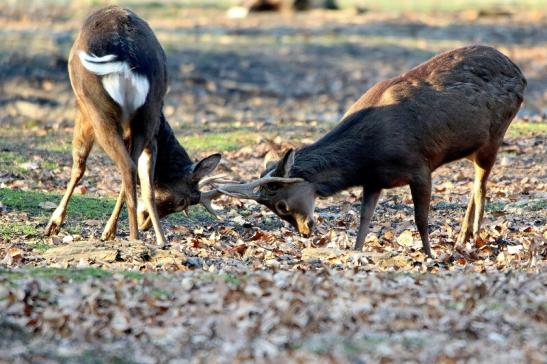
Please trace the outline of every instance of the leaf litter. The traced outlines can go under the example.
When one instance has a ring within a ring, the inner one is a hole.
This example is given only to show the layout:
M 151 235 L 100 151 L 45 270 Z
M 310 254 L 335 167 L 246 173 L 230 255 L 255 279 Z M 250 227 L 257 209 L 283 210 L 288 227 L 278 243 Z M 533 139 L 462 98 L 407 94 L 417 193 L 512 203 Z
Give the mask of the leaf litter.
M 126 221 L 121 222 L 119 238 L 113 242 L 97 241 L 107 217 L 84 212 L 81 219 L 70 215 L 58 237 L 43 238 L 40 233 L 58 200 L 36 201 L 31 208 L 15 208 L 7 199 L 0 202 L 0 362 L 261 362 L 418 362 L 441 363 L 476 362 L 517 362 L 544 363 L 547 359 L 546 258 L 547 161 L 545 128 L 538 132 L 508 133 L 489 181 L 488 204 L 481 237 L 457 250 L 453 248 L 472 184 L 472 165 L 462 161 L 443 167 L 435 173 L 430 219 L 430 241 L 437 258 L 429 261 L 420 251 L 420 238 L 413 223 L 412 201 L 407 187 L 383 192 L 363 252 L 350 251 L 358 229 L 360 193 L 356 188 L 318 202 L 316 214 L 318 231 L 309 238 L 303 238 L 270 212 L 256 204 L 223 197 L 214 203 L 225 220 L 217 221 L 196 210 L 190 219 L 179 218 L 163 222 L 170 246 L 165 250 L 155 248 L 153 232 L 144 233 L 141 241 L 128 241 Z M 267 154 L 308 143 L 330 128 L 346 107 L 372 83 L 410 68 L 440 50 L 479 40 L 491 41 L 514 58 L 531 78 L 525 106 L 516 123 L 525 130 L 545 124 L 545 51 L 541 44 L 544 19 L 514 19 L 518 26 L 500 28 L 495 20 L 479 22 L 411 14 L 405 17 L 353 18 L 349 27 L 346 18 L 316 13 L 297 22 L 281 17 L 262 18 L 264 29 L 252 17 L 237 24 L 222 21 L 210 29 L 200 16 L 190 25 L 165 18 L 151 23 L 175 27 L 172 40 L 160 32 L 161 41 L 177 49 L 168 49 L 172 79 L 166 110 L 177 134 L 199 131 L 204 142 L 216 133 L 239 128 L 258 134 L 254 143 L 227 148 L 218 172 L 243 179 L 256 177 Z M 48 55 L 55 62 L 14 52 L 0 68 L 8 98 L 0 104 L 6 127 L 0 132 L 1 150 L 0 188 L 12 191 L 63 192 L 70 175 L 70 153 L 62 141 L 70 141 L 72 101 L 61 49 Z M 88 173 L 75 195 L 114 197 L 120 181 L 110 161 L 101 153 L 91 155 Z M 177 37 L 189 34 L 193 37 L 219 37 L 228 42 L 234 37 L 238 46 L 213 52 L 178 43 Z M 269 36 L 271 30 L 277 40 L 287 37 L 289 43 L 252 49 L 237 41 L 247 36 Z M 59 48 L 77 25 L 71 21 L 58 25 Z M 377 34 L 397 37 L 404 46 L 388 46 L 378 43 Z M 40 114 L 41 123 L 24 128 L 30 115 Z M 408 31 L 417 33 L 416 43 L 407 44 Z M 216 149 L 192 152 L 197 159 Z M 326 46 L 321 43 L 330 36 L 337 41 Z M 454 38 L 450 44 L 434 41 Z

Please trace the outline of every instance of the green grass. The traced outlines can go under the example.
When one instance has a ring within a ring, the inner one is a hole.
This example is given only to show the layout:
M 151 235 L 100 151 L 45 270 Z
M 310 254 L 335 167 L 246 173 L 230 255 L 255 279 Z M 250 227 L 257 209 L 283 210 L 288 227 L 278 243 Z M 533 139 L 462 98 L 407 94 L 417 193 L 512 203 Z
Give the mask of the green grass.
M 27 170 L 19 165 L 23 164 L 22 163 L 26 162 L 25 157 L 20 154 L 14 152 L 8 151 L 2 151 L 0 154 L 0 170 L 11 173 L 19 174 L 23 173 Z
M 135 271 L 111 271 L 100 268 L 94 268 L 90 267 L 86 268 L 66 268 L 44 267 L 35 267 L 33 268 L 27 268 L 18 270 L 0 269 L 0 279 L 4 278 L 10 280 L 15 280 L 30 277 L 53 279 L 60 279 L 71 280 L 81 282 L 91 279 L 98 278 L 98 279 L 111 277 L 115 274 L 119 274 L 126 278 L 138 280 L 145 278 L 154 279 L 161 276 L 153 272 L 143 273 Z
M 234 131 L 215 133 L 195 134 L 187 136 L 183 136 L 180 140 L 181 144 L 192 154 L 196 152 L 201 152 L 205 151 L 218 152 L 230 151 L 238 149 L 246 145 L 250 145 L 255 144 L 259 135 L 257 132 L 241 130 Z
M 99 278 L 110 277 L 114 273 L 98 268 L 65 268 L 40 267 L 36 268 L 21 270 L 10 270 L 0 269 L 0 278 L 4 277 L 12 280 L 15 279 L 20 279 L 31 276 L 32 277 L 52 279 L 66 279 L 80 282 L 94 278 Z
M 50 248 L 51 246 L 42 240 L 41 240 L 31 244 L 32 248 L 39 251 L 44 252 Z
M 506 135 L 513 137 L 534 135 L 547 134 L 547 123 L 537 123 L 519 122 L 515 122 L 510 125 Z
M 224 275 L 224 278 L 225 282 L 236 286 L 241 284 L 241 280 L 236 276 L 230 273 L 228 273 Z
M 40 203 L 48 201 L 56 204 L 60 201 L 61 196 L 57 194 L 52 194 L 39 192 L 15 190 L 0 188 L 0 201 L 11 211 L 25 212 L 32 216 L 49 216 L 53 211 L 40 208 Z M 111 212 L 114 206 L 114 200 L 111 199 L 82 196 L 73 196 L 68 207 L 68 215 L 80 219 L 106 219 Z
M 106 222 L 114 207 L 114 200 L 109 198 L 101 198 L 86 196 L 73 196 L 68 206 L 67 217 L 71 222 L 63 225 L 62 230 L 71 234 L 81 234 L 82 228 L 81 223 L 85 220 L 98 220 Z M 40 208 L 41 203 L 49 201 L 58 204 L 61 199 L 62 195 L 39 192 L 15 190 L 0 188 L 0 202 L 10 211 L 27 213 L 30 218 L 38 218 L 44 222 L 50 216 L 53 210 Z M 25 222 L 0 222 L 0 239 L 9 240 L 16 236 L 38 237 L 42 234 L 41 229 L 34 224 L 29 224 Z M 192 206 L 188 212 L 188 218 L 181 213 L 170 214 L 165 220 L 174 225 L 195 225 L 215 219 L 202 206 Z M 126 224 L 127 211 L 123 208 L 120 220 L 121 227 Z
M 38 232 L 35 226 L 29 225 L 23 222 L 6 222 L 0 221 L 0 238 L 7 241 L 12 239 L 12 237 L 17 236 L 32 237 L 38 235 Z
M 66 268 L 44 267 L 37 267 L 33 268 L 29 268 L 14 270 L 0 268 L 0 280 L 4 279 L 13 280 L 21 279 L 29 277 L 33 277 L 51 279 L 63 279 L 81 282 L 90 279 L 111 277 L 115 274 L 119 274 L 126 278 L 138 280 L 145 278 L 154 280 L 158 279 L 175 280 L 179 280 L 180 276 L 170 274 L 168 275 L 152 272 L 143 273 L 136 271 L 111 271 L 100 268 Z M 236 285 L 240 285 L 245 275 L 238 276 L 230 273 L 224 274 L 216 274 L 208 272 L 198 271 L 194 273 L 201 282 L 212 282 L 220 280 L 230 284 Z M 165 299 L 171 297 L 171 293 L 160 287 L 150 286 L 149 293 L 157 298 Z

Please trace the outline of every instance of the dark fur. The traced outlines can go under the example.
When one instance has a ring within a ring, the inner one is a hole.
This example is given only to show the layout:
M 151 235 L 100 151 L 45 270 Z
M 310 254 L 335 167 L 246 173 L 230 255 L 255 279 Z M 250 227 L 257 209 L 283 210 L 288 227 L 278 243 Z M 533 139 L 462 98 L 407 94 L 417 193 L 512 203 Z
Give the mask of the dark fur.
M 128 62 L 134 72 L 144 75 L 152 82 L 148 98 L 151 98 L 150 93 L 156 93 L 162 99 L 166 92 L 167 78 L 166 57 L 159 42 L 146 22 L 129 10 L 114 6 L 100 10 L 90 15 L 85 22 L 82 30 L 86 35 L 81 37 L 87 39 L 86 48 L 88 52 L 100 57 L 109 54 L 114 54 L 118 56 L 117 60 Z M 149 131 L 157 134 L 157 156 L 154 176 L 156 187 L 161 187 L 191 173 L 193 162 L 183 147 L 178 141 L 165 117 L 160 110 L 158 122 L 150 123 L 149 119 L 144 117 L 140 118 L 137 113 L 131 122 L 134 127 L 136 123 L 145 122 L 156 126 L 156 130 Z M 98 82 L 98 88 L 97 93 L 109 98 Z M 83 77 L 99 77 L 87 72 L 82 72 Z M 114 108 L 119 108 L 117 104 L 103 103 Z M 84 85 L 88 88 L 95 83 L 89 82 Z M 80 67 L 78 62 L 74 62 L 75 66 Z
M 522 102 L 526 81 L 519 68 L 496 49 L 484 46 L 469 46 L 441 54 L 398 77 L 376 84 L 351 107 L 338 125 L 318 141 L 297 151 L 290 177 L 300 177 L 314 184 L 319 196 L 328 196 L 352 186 L 370 186 L 376 189 L 399 186 L 409 183 L 417 173 L 425 168 L 432 171 L 441 165 L 470 155 L 483 146 L 500 141 Z
M 94 12 L 86 20 L 82 28 L 86 32 L 88 52 L 99 56 L 114 54 L 118 56 L 117 60 L 128 62 L 133 71 L 151 78 L 152 77 L 167 80 L 166 63 L 166 57 L 160 44 L 149 25 L 130 10 L 121 8 L 117 6 L 111 6 Z
M 167 90 L 167 70 L 165 53 L 153 32 L 146 22 L 129 10 L 116 6 L 111 6 L 96 11 L 87 18 L 71 49 L 68 68 L 72 87 L 76 96 L 78 109 L 72 146 L 73 164 L 70 181 L 62 201 L 54 212 L 46 229 L 47 235 L 57 233 L 65 217 L 67 206 L 76 185 L 84 174 L 87 158 L 94 143 L 98 143 L 115 163 L 122 178 L 122 189 L 113 212 L 102 234 L 101 239 L 114 239 L 118 219 L 123 203 L 127 204 L 131 240 L 138 238 L 138 222 L 144 230 L 153 224 L 158 243 L 163 246 L 166 242 L 159 220 L 163 216 L 200 202 L 207 203 L 208 197 L 199 191 L 199 180 L 214 169 L 220 160 L 219 154 L 209 156 L 198 163 L 194 164 L 184 149 L 178 142 L 162 113 L 163 99 Z M 126 62 L 133 73 L 146 78 L 149 84 L 149 89 L 144 103 L 135 110 L 122 107 L 106 92 L 100 75 L 87 71 L 79 58 L 80 51 L 99 57 L 115 55 L 111 62 Z M 137 211 L 136 184 L 139 179 L 144 209 Z M 137 162 L 140 169 L 137 177 Z
M 184 148 L 178 141 L 173 131 L 163 115 L 162 113 L 161 118 L 161 122 L 157 138 L 158 150 L 158 157 L 156 162 L 155 175 L 156 184 L 157 183 L 167 182 L 182 177 L 191 173 L 193 162 Z

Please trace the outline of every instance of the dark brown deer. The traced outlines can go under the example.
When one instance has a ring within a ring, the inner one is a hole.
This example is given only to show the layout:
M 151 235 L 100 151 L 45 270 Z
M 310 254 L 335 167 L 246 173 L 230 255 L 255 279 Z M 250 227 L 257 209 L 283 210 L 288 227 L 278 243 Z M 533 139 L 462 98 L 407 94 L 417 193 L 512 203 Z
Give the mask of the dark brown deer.
M 220 154 L 214 154 L 195 164 L 178 142 L 162 113 L 163 99 L 167 89 L 166 57 L 162 48 L 148 24 L 131 11 L 115 6 L 96 11 L 87 18 L 71 50 L 68 67 L 71 84 L 76 97 L 77 114 L 72 147 L 73 163 L 71 176 L 65 195 L 54 212 L 45 231 L 46 235 L 57 234 L 65 217 L 68 203 L 75 187 L 84 174 L 87 157 L 95 141 L 100 145 L 114 162 L 122 178 L 121 190 L 113 212 L 102 234 L 102 239 L 107 240 L 115 237 L 118 218 L 123 204 L 127 201 L 130 232 L 130 239 L 138 239 L 138 222 L 143 230 L 153 225 L 158 244 L 165 245 L 166 241 L 159 221 L 161 217 L 201 202 L 210 210 L 210 200 L 217 192 L 199 193 L 199 181 L 215 169 L 221 158 Z M 137 214 L 137 199 L 136 195 L 137 171 L 140 184 L 142 203 Z
M 462 243 L 479 233 L 485 203 L 486 183 L 505 133 L 521 104 L 526 81 L 520 70 L 510 59 L 495 49 L 484 46 L 469 46 L 441 54 L 414 68 L 401 76 L 378 83 L 369 90 L 350 108 L 336 127 L 319 140 L 296 151 L 289 150 L 277 164 L 264 172 L 261 179 L 245 184 L 220 186 L 219 191 L 235 197 L 253 199 L 265 205 L 304 234 L 310 234 L 313 226 L 314 201 L 316 197 L 325 197 L 354 186 L 364 187 L 359 228 L 355 246 L 358 251 L 362 248 L 376 204 L 383 189 L 409 185 L 414 204 L 415 219 L 425 254 L 432 256 L 428 237 L 428 214 L 431 195 L 431 173 L 441 165 L 463 158 L 471 160 L 475 167 L 475 181 L 457 243 Z M 270 180 L 273 177 L 289 179 L 282 182 Z

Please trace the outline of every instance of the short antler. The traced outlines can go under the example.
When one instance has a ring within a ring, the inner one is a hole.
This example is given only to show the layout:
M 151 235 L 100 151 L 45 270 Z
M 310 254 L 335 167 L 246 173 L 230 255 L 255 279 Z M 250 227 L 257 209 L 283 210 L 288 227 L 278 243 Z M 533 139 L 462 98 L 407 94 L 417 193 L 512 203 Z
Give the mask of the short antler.
M 218 198 L 221 194 L 222 193 L 216 190 L 210 190 L 212 191 L 201 192 L 200 200 L 199 203 L 203 205 L 208 212 L 217 218 L 219 218 L 219 217 L 216 212 L 212 207 L 211 204 L 213 199 Z
M 224 184 L 217 187 L 217 190 L 222 193 L 233 197 L 245 199 L 251 199 L 255 200 L 259 198 L 259 193 L 255 191 L 258 187 L 272 182 L 279 183 L 284 183 L 288 184 L 292 183 L 301 182 L 305 180 L 301 178 L 293 178 L 275 177 L 267 176 L 258 179 L 254 181 L 246 183 L 232 184 Z
M 233 181 L 224 179 L 227 176 L 223 175 L 214 175 L 216 176 L 212 176 L 204 178 L 200 181 L 198 185 L 200 189 L 208 185 L 210 185 L 216 183 L 233 183 Z

